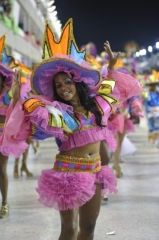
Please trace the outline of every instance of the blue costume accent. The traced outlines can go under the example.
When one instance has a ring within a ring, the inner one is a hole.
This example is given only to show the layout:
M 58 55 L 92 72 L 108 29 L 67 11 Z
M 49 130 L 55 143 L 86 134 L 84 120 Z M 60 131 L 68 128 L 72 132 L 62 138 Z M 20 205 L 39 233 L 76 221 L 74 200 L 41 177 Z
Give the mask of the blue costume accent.
M 72 40 L 71 47 L 71 53 L 70 54 L 73 59 L 79 64 L 85 59 L 86 51 L 85 50 L 82 52 L 78 50 L 74 42 Z
M 6 51 L 5 47 L 2 53 L 2 61 L 1 59 L 2 64 L 7 65 L 9 65 L 13 60 L 14 62 L 14 58 L 11 56 L 7 55 Z
M 150 132 L 158 132 L 159 130 L 159 93 L 157 92 L 150 92 L 147 99 L 145 99 L 144 104 L 147 118 L 148 122 L 149 133 Z
M 77 122 L 73 116 L 72 116 L 67 112 L 62 112 L 63 118 L 66 124 L 69 128 L 70 129 L 73 131 L 76 131 L 74 130 L 78 129 L 79 126 Z
M 48 138 L 53 136 L 50 134 L 50 135 L 42 130 L 42 129 L 35 127 L 33 132 L 32 135 L 33 139 L 43 140 Z
M 7 92 L 2 96 L 4 97 L 2 97 L 4 105 L 9 105 L 11 100 L 11 99 Z

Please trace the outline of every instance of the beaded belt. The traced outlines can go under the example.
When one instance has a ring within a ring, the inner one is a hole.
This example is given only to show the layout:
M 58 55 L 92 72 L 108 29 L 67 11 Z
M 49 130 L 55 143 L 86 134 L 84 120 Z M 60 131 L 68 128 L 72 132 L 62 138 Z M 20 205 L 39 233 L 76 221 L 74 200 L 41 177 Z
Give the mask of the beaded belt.
M 57 156 L 56 154 L 56 158 L 53 169 L 57 171 L 72 172 L 89 172 L 94 173 L 100 171 L 101 167 L 101 163 L 100 158 L 99 156 L 93 157 L 77 157 L 65 155 L 58 154 Z

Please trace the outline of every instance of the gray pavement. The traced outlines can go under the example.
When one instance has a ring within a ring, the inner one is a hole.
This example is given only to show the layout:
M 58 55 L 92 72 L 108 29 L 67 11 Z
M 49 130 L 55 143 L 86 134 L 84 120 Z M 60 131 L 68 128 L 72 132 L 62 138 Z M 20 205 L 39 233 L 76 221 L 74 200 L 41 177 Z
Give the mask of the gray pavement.
M 109 197 L 109 202 L 103 202 L 101 208 L 101 212 L 98 220 L 94 240 L 159 240 L 159 150 L 147 142 L 146 135 L 146 129 L 141 125 L 137 132 L 130 135 L 130 138 L 137 147 L 137 152 L 133 155 L 124 157 L 121 165 L 124 173 L 123 177 L 118 180 L 118 193 Z M 31 148 L 28 162 L 30 168 L 34 174 L 33 178 L 28 179 L 24 176 L 17 179 L 13 179 L 13 159 L 10 158 L 8 169 L 9 177 L 9 195 L 10 213 L 9 217 L 0 221 L 0 240 L 57 240 L 60 229 L 60 224 L 58 212 L 48 208 L 43 207 L 37 200 L 37 195 L 35 191 L 37 179 L 42 169 L 49 168 L 52 166 L 52 160 L 57 151 L 56 147 L 53 141 L 48 141 L 41 143 L 39 152 L 35 157 Z M 116 233 L 113 235 L 106 235 L 112 232 Z

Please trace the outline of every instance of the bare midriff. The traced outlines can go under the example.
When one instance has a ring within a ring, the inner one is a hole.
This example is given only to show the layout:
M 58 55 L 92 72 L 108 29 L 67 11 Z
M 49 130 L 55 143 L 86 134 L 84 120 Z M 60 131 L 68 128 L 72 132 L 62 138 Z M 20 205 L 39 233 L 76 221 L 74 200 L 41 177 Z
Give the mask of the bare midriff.
M 64 152 L 60 152 L 60 154 L 65 155 L 67 155 L 77 157 L 86 157 L 86 158 L 99 156 L 100 144 L 100 142 L 94 142 L 96 143 L 91 143 L 84 146 L 73 149 L 69 151 Z

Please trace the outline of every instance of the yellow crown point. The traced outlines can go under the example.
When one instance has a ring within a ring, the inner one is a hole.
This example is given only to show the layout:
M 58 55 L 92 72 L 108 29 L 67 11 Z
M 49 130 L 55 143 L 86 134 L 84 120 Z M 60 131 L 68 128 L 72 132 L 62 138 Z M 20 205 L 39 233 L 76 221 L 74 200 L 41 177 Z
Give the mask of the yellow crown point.
M 5 40 L 6 38 L 4 34 L 0 39 L 0 56 L 2 54 L 4 47 L 5 44 Z
M 59 41 L 56 41 L 55 36 L 51 28 L 48 23 L 46 25 L 44 38 L 43 51 L 43 58 L 46 59 L 47 57 L 51 57 L 57 55 L 68 55 L 70 51 L 71 40 L 73 40 L 74 39 L 73 34 L 73 20 L 71 19 L 69 19 L 66 23 L 62 31 Z

